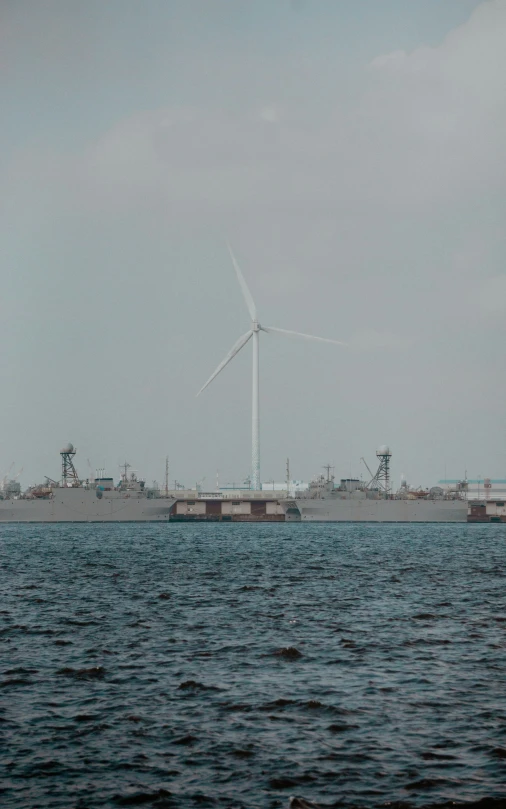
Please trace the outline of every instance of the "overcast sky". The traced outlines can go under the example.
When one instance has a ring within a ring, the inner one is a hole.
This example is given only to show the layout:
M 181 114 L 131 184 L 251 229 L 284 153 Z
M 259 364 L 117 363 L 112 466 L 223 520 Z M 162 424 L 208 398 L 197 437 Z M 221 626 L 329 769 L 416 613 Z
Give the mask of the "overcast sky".
M 372 465 L 378 444 L 391 445 L 396 483 L 402 472 L 414 486 L 463 475 L 505 477 L 506 153 L 506 0 L 129 0 L 1 0 L 0 11 L 1 126 L 0 131 L 1 402 L 0 477 L 14 460 L 25 484 L 59 473 L 59 448 L 69 440 L 78 447 L 77 468 L 86 477 L 89 463 L 116 476 L 125 457 L 148 480 L 163 480 L 165 454 L 170 456 L 171 478 L 212 488 L 218 468 L 221 483 L 244 480 L 250 470 L 251 418 L 251 342 L 197 400 L 195 394 L 250 322 L 224 243 L 231 240 L 256 301 L 262 323 L 349 341 L 348 349 L 261 334 L 261 408 L 262 480 L 282 480 L 288 455 L 293 477 L 308 479 L 327 461 L 335 463 L 337 477 L 361 473 L 361 455 Z

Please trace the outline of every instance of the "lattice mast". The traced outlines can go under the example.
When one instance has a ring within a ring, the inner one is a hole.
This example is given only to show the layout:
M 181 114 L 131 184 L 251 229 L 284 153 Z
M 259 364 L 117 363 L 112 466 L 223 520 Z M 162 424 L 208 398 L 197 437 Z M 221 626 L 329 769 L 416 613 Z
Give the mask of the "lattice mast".
M 80 483 L 76 469 L 73 462 L 73 459 L 76 453 L 76 450 L 72 444 L 69 443 L 60 451 L 62 467 L 62 474 L 61 478 L 62 482 L 62 486 L 66 487 L 73 486 L 78 486 Z
M 391 489 L 390 472 L 390 462 L 392 454 L 388 446 L 383 445 L 377 450 L 376 454 L 379 461 L 379 465 L 376 473 L 373 479 L 386 493 L 390 493 Z

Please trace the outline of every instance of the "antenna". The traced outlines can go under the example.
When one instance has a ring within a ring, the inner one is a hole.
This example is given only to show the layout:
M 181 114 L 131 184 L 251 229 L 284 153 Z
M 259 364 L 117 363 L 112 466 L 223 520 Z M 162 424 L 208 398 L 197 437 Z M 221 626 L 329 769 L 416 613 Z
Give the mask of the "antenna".
M 374 479 L 374 476 L 368 465 L 363 457 L 362 456 L 361 460 L 364 464 L 371 477 L 371 479 Z
M 169 486 L 169 458 L 167 454 L 165 464 L 165 495 L 168 496 Z
M 76 450 L 72 444 L 68 443 L 60 452 L 62 463 L 62 486 L 78 486 L 80 481 L 79 480 L 78 475 L 73 462 L 73 459 L 76 453 Z
M 330 464 L 327 464 L 322 467 L 326 470 L 327 474 L 326 482 L 330 482 L 332 479 L 331 471 L 332 472 L 334 471 L 334 467 Z
M 287 491 L 287 495 L 289 494 L 290 484 L 290 462 L 288 457 L 286 460 L 286 477 Z
M 128 481 L 128 469 L 132 466 L 126 461 L 122 464 L 120 464 L 120 469 L 124 470 L 123 471 L 121 476 L 124 482 L 127 483 Z
M 388 446 L 383 445 L 377 450 L 376 454 L 380 463 L 373 480 L 380 484 L 384 491 L 388 493 L 390 492 L 390 461 L 392 454 Z

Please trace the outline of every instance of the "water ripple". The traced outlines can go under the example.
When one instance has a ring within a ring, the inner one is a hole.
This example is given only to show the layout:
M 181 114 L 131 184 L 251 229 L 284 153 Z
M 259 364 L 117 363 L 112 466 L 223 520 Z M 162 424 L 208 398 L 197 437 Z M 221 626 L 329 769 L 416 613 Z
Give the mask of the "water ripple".
M 261 808 L 354 807 L 400 809 L 468 804 L 483 809 L 506 809 L 506 633 L 504 525 L 429 526 L 176 524 L 163 526 L 0 526 L 0 589 L 0 766 L 5 774 L 0 790 L 0 805 L 9 809 L 112 809 L 119 806 Z

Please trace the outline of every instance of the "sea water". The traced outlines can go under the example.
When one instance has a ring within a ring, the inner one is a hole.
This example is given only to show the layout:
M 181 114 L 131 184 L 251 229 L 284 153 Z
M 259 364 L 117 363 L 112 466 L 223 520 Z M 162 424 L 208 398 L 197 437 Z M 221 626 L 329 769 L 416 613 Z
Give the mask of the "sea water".
M 0 527 L 0 806 L 21 809 L 67 809 L 145 805 L 157 807 L 287 807 L 292 795 L 326 806 L 422 805 L 506 797 L 506 525 L 215 524 L 7 525 Z

